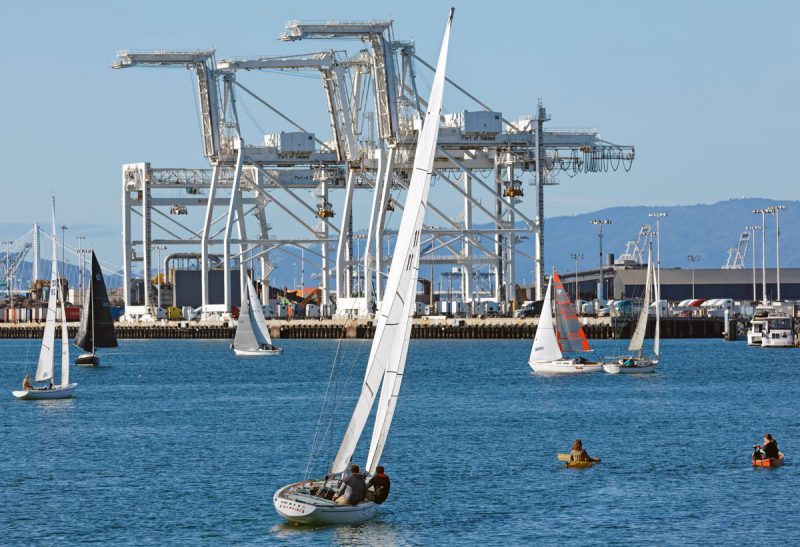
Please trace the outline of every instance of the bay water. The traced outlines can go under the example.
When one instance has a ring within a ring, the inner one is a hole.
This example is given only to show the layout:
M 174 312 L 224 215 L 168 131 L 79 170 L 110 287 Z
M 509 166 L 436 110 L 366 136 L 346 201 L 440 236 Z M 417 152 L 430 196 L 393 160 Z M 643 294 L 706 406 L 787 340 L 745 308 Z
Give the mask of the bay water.
M 280 486 L 304 479 L 316 430 L 319 447 L 308 476 L 320 476 L 332 459 L 357 396 L 371 341 L 279 340 L 286 353 L 278 358 L 234 358 L 226 340 L 121 340 L 119 349 L 102 352 L 104 368 L 71 368 L 71 379 L 79 383 L 76 399 L 59 401 L 16 401 L 10 394 L 35 367 L 39 344 L 37 340 L 1 340 L 0 349 L 0 455 L 0 543 L 62 545 L 83 543 L 156 545 L 231 544 L 473 545 L 482 544 L 733 544 L 800 540 L 797 528 L 800 444 L 800 350 L 764 350 L 719 340 L 666 340 L 658 373 L 638 376 L 591 374 L 558 377 L 534 375 L 527 364 L 531 340 L 412 340 L 397 410 L 382 461 L 392 480 L 392 492 L 375 521 L 355 526 L 309 527 L 286 524 L 273 509 L 272 495 Z M 753 469 L 750 462 L 751 446 L 772 432 L 786 456 L 786 465 L 778 469 Z M 588 470 L 567 469 L 555 459 L 578 437 L 602 463 Z M 594 341 L 599 354 L 622 353 L 624 341 Z M 369 427 L 353 461 L 364 464 Z M 319 418 L 327 388 L 326 414 Z

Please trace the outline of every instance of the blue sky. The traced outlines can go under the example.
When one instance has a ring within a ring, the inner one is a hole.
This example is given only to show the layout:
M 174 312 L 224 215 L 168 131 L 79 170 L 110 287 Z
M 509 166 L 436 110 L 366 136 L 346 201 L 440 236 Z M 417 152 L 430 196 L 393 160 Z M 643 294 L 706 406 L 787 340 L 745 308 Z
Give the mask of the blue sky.
M 448 74 L 507 117 L 532 113 L 540 96 L 552 117 L 549 127 L 595 127 L 611 142 L 636 145 L 637 159 L 630 173 L 582 175 L 546 190 L 546 216 L 573 215 L 615 205 L 663 205 L 707 203 L 743 196 L 800 200 L 793 161 L 800 122 L 800 42 L 795 26 L 800 17 L 800 5 L 794 2 L 578 1 L 568 2 L 457 2 Z M 449 2 L 235 2 L 66 2 L 6 3 L 0 45 L 2 67 L 0 143 L 4 158 L 0 186 L 0 239 L 18 237 L 33 221 L 48 222 L 47 193 L 57 194 L 60 222 L 70 226 L 70 235 L 84 235 L 113 262 L 120 263 L 120 168 L 123 163 L 148 160 L 155 166 L 205 167 L 196 117 L 193 81 L 186 70 L 136 69 L 117 72 L 109 68 L 119 49 L 216 49 L 218 57 L 311 52 L 325 47 L 321 42 L 280 43 L 275 39 L 287 20 L 372 19 L 394 18 L 396 39 L 415 39 L 418 54 L 429 60 L 435 59 Z M 320 82 L 299 77 L 245 82 L 264 91 L 274 103 L 292 112 L 299 122 L 322 134 L 326 127 Z M 450 88 L 444 102 L 450 112 L 470 106 Z M 271 132 L 289 128 L 267 119 L 262 124 Z

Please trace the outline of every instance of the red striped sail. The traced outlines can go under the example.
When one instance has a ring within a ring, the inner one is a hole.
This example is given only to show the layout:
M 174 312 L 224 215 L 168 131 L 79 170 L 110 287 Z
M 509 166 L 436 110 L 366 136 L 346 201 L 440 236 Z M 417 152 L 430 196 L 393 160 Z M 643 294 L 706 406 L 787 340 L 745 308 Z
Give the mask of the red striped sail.
M 562 352 L 569 352 L 590 351 L 590 347 L 587 339 L 578 319 L 574 305 L 571 302 L 558 274 L 554 271 L 553 278 L 555 293 L 556 323 L 557 338 Z

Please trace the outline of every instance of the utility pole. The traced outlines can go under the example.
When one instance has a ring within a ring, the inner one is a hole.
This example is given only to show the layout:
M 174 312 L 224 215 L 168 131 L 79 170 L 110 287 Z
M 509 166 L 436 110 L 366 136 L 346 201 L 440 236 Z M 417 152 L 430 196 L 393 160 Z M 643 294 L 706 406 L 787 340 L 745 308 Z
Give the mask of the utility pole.
M 701 255 L 697 254 L 691 254 L 687 256 L 687 260 L 691 262 L 692 266 L 692 300 L 696 299 L 695 298 L 695 263 L 701 260 Z
M 776 272 L 777 294 L 777 300 L 781 302 L 781 292 L 780 269 L 780 239 L 779 216 L 780 211 L 787 208 L 787 206 L 782 204 L 770 206 L 768 209 L 775 214 L 776 222 Z
M 583 259 L 585 256 L 581 253 L 571 253 L 570 256 L 576 262 L 575 275 L 575 304 L 577 313 L 580 313 L 578 302 L 579 296 L 579 286 L 578 277 L 579 261 Z
M 592 225 L 597 225 L 599 228 L 599 255 L 600 263 L 597 297 L 598 303 L 598 307 L 602 306 L 605 300 L 603 269 L 603 247 L 602 243 L 603 239 L 603 225 L 612 223 L 611 220 L 605 219 L 595 219 L 590 221 Z

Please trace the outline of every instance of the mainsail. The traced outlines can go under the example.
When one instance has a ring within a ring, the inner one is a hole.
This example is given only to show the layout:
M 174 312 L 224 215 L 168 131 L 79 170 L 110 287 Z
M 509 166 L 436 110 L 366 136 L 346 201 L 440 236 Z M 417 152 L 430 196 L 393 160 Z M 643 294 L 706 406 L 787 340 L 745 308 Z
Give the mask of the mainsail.
M 374 427 L 367 465 L 373 471 L 379 460 L 391 422 L 403 374 L 411 328 L 411 319 L 415 305 L 421 231 L 426 209 L 438 133 L 444 85 L 448 45 L 453 13 L 451 9 L 444 35 L 424 123 L 417 142 L 413 169 L 387 281 L 361 392 L 338 452 L 331 467 L 331 473 L 342 473 L 351 459 L 372 407 L 377 390 L 381 386 L 381 397 Z
M 562 358 L 562 354 L 558 342 L 552 315 L 552 293 L 553 277 L 551 276 L 548 285 L 543 303 L 529 360 L 529 362 L 548 362 L 558 360 Z
M 652 263 L 650 254 L 648 256 L 648 264 L 645 283 L 644 297 L 636 326 L 628 347 L 628 351 L 635 352 L 641 357 L 648 319 L 649 309 L 651 302 L 651 285 L 653 273 Z
M 249 276 L 246 281 L 248 286 L 243 295 L 233 345 L 235 349 L 246 350 L 255 350 L 261 348 L 262 345 L 271 343 L 268 337 L 268 332 L 261 307 Z M 264 323 L 264 331 L 258 324 L 258 317 L 259 311 L 261 319 Z
M 260 301 L 259 297 L 250 277 L 246 277 L 246 281 L 250 305 L 250 312 L 255 322 L 257 332 L 260 334 L 260 338 L 264 340 L 267 344 L 271 345 L 272 341 L 270 336 L 269 331 Z
M 55 201 L 52 197 L 52 228 L 51 239 L 52 243 L 51 274 L 47 310 L 44 333 L 35 377 L 35 381 L 39 382 L 53 379 L 53 369 L 56 313 L 57 301 L 57 288 L 58 284 L 57 269 L 56 235 L 55 230 Z
M 571 302 L 558 274 L 554 270 L 553 279 L 555 294 L 556 320 L 558 339 L 562 352 L 578 352 L 591 350 L 587 339 L 576 314 L 575 308 Z
M 94 352 L 94 348 L 113 348 L 118 347 L 109 301 L 102 271 L 94 252 L 92 252 L 91 279 L 89 286 L 89 291 L 84 297 L 84 307 L 78 332 L 75 341 L 75 345 L 87 351 Z

